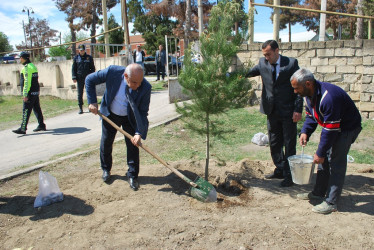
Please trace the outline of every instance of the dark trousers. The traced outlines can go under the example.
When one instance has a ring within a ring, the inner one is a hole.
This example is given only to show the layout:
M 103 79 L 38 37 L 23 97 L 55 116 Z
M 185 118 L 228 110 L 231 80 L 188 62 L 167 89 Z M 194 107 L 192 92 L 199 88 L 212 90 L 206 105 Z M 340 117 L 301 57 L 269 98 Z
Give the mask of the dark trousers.
M 102 122 L 102 133 L 100 149 L 100 154 L 101 168 L 104 170 L 111 171 L 112 165 L 112 154 L 113 144 L 117 131 L 116 129 L 104 120 Z M 128 170 L 127 175 L 128 177 L 137 178 L 139 171 L 139 148 L 133 145 L 129 139 L 125 137 L 125 141 L 127 149 L 127 160 Z M 112 113 L 107 117 L 110 119 L 118 126 L 123 128 L 125 131 L 131 135 L 135 135 L 135 131 L 132 127 L 128 119 L 128 116 L 119 116 Z
M 39 126 L 45 126 L 42 111 L 40 105 L 39 95 L 30 95 L 27 102 L 23 102 L 23 116 L 21 125 L 21 129 L 25 131 L 27 130 L 27 126 L 31 113 L 32 109 L 33 110 L 39 124 Z
M 277 174 L 282 174 L 289 177 L 291 176 L 290 169 L 288 161 L 288 157 L 296 154 L 297 127 L 297 123 L 293 123 L 292 117 L 281 117 L 274 112 L 267 116 L 267 124 L 271 156 L 274 164 L 277 168 L 273 171 Z
M 163 81 L 165 77 L 165 65 L 161 64 L 161 62 L 157 62 L 156 65 L 157 80 L 160 80 L 160 71 L 162 75 L 162 77 Z
M 359 127 L 354 130 L 350 131 L 346 131 L 339 133 L 339 134 L 331 148 L 328 150 L 327 155 L 323 164 L 319 164 L 318 166 L 316 183 L 313 190 L 313 194 L 324 197 L 326 196 L 326 201 L 332 204 L 336 204 L 341 194 L 345 178 L 347 166 L 347 155 L 350 149 L 351 144 L 355 141 L 361 131 L 361 127 Z
M 78 103 L 79 107 L 82 107 L 83 105 L 83 94 L 85 83 L 85 78 L 82 79 L 78 78 L 77 81 L 77 88 L 78 92 L 77 90 Z

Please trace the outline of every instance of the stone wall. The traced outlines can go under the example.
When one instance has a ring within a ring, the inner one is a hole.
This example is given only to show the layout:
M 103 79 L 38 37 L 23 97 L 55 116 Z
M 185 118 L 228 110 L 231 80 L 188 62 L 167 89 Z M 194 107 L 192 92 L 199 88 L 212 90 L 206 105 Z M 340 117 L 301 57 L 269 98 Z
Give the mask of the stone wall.
M 308 42 L 280 43 L 280 53 L 285 56 L 297 58 L 300 67 L 307 68 L 313 72 L 317 80 L 333 83 L 343 88 L 351 97 L 355 102 L 361 113 L 363 118 L 374 119 L 374 40 L 347 40 L 345 41 Z M 261 44 L 257 43 L 252 45 L 242 45 L 234 65 L 238 65 L 250 62 L 254 65 L 258 63 L 259 58 L 263 56 L 261 50 Z M 262 85 L 260 77 L 253 78 L 257 82 L 253 87 L 257 98 L 261 97 L 260 96 Z
M 280 43 L 280 53 L 285 56 L 294 57 L 298 59 L 300 67 L 305 67 L 312 71 L 315 75 L 317 80 L 329 82 L 338 85 L 346 91 L 356 103 L 361 113 L 363 118 L 374 119 L 374 40 L 347 40 L 345 41 L 308 42 Z M 75 86 L 71 79 L 71 70 L 72 60 L 46 63 L 35 63 L 39 71 L 39 81 L 42 85 L 41 92 L 42 95 L 52 95 L 68 99 L 76 99 L 77 94 Z M 18 64 L 2 64 L 0 67 L 0 95 L 20 95 L 19 81 L 22 65 Z M 251 62 L 253 65 L 258 63 L 259 58 L 263 56 L 261 50 L 261 43 L 247 45 L 242 45 L 237 57 L 233 62 L 233 67 L 241 64 Z M 95 65 L 97 70 L 105 68 L 112 64 L 119 65 L 127 65 L 127 60 L 123 57 L 114 57 L 106 59 L 95 59 Z M 256 83 L 253 87 L 256 100 L 261 96 L 261 91 L 262 85 L 260 77 L 254 77 Z M 98 86 L 97 90 L 99 95 L 104 91 L 104 86 Z
M 40 93 L 42 95 L 50 95 L 59 97 L 63 99 L 77 99 L 77 92 L 76 85 L 72 80 L 72 60 L 67 60 L 65 61 L 59 61 L 38 63 L 34 63 L 38 69 L 39 77 L 39 82 L 41 86 Z M 20 72 L 23 66 L 20 64 L 0 64 L 0 95 L 21 95 L 20 84 Z M 112 57 L 110 58 L 100 58 L 94 59 L 96 70 L 103 69 L 111 65 L 127 65 L 127 58 L 123 57 Z M 104 84 L 97 86 L 97 94 L 101 96 L 104 92 Z

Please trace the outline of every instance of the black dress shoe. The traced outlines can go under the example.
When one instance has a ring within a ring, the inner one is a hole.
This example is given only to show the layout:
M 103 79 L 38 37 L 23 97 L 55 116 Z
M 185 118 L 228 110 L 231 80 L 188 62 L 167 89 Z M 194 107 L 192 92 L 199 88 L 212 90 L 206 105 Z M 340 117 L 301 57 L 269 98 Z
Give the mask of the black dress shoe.
M 11 131 L 17 134 L 26 134 L 26 131 L 25 131 L 20 128 L 16 129 L 18 130 L 13 130 Z
M 80 108 L 78 114 L 83 114 L 83 110 L 81 109 Z
M 132 190 L 133 189 L 135 191 L 137 191 L 139 187 L 139 184 L 137 179 L 132 177 L 129 177 L 128 180 L 129 183 Z
M 33 132 L 46 131 L 46 126 L 45 125 L 43 126 L 38 125 L 38 127 L 32 131 L 35 131 Z
M 285 177 L 285 179 L 281 182 L 280 186 L 283 187 L 289 187 L 294 185 L 294 181 L 293 183 L 292 178 L 291 176 L 289 176 Z
M 265 175 L 265 179 L 282 179 L 284 178 L 283 174 L 279 173 L 275 173 L 274 171 L 274 173 L 267 175 Z
M 110 179 L 110 172 L 106 170 L 103 170 L 103 173 L 102 178 L 104 182 L 108 182 Z

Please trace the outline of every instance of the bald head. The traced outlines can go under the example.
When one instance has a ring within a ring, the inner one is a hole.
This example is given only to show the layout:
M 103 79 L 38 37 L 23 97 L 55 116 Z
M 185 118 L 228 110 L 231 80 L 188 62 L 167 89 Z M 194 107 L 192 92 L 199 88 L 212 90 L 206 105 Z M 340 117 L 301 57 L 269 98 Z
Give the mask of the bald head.
M 143 80 L 143 69 L 141 65 L 137 64 L 131 64 L 126 67 L 124 75 L 128 85 L 132 90 L 134 90 L 138 89 L 139 86 L 140 88 L 141 83 Z
M 143 77 L 143 69 L 141 65 L 140 64 L 132 63 L 134 64 L 130 64 L 126 67 L 125 71 L 125 75 L 126 73 L 130 78 L 133 75 L 141 74 Z

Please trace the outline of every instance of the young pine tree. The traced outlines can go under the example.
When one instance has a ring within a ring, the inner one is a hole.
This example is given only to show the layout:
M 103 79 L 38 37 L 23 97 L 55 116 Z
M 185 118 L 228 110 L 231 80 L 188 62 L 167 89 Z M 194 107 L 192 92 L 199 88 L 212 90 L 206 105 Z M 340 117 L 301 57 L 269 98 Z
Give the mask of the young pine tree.
M 213 7 L 207 30 L 200 38 L 199 42 L 200 46 L 200 62 L 196 63 L 191 60 L 194 52 L 190 49 L 185 53 L 184 68 L 179 78 L 179 81 L 185 92 L 190 98 L 192 102 L 185 102 L 181 105 L 177 105 L 177 112 L 181 114 L 186 127 L 202 135 L 206 136 L 206 154 L 205 179 L 208 180 L 210 136 L 219 136 L 229 131 L 219 124 L 219 116 L 222 115 L 230 109 L 235 108 L 242 107 L 248 103 L 250 97 L 249 92 L 251 85 L 249 81 L 244 77 L 249 68 L 248 65 L 237 66 L 234 70 L 228 73 L 233 59 L 236 55 L 244 39 L 244 35 L 240 32 L 236 33 L 232 32 L 235 25 L 235 17 L 239 15 L 247 16 L 240 9 L 240 5 L 229 1 L 221 1 L 218 5 Z

